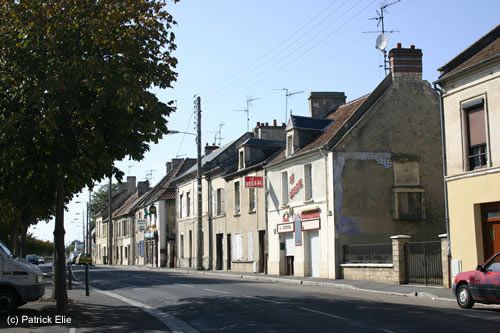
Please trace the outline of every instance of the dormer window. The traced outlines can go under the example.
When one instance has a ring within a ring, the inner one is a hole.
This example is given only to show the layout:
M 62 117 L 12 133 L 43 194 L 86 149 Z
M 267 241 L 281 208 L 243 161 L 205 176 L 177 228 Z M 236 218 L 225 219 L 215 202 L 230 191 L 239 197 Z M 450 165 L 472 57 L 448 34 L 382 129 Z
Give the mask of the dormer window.
M 241 148 L 239 151 L 238 157 L 239 159 L 239 169 L 244 169 L 245 167 L 244 152 L 244 148 Z
M 291 156 L 293 153 L 293 133 L 289 133 L 291 134 L 287 134 L 287 136 L 286 147 L 287 157 Z

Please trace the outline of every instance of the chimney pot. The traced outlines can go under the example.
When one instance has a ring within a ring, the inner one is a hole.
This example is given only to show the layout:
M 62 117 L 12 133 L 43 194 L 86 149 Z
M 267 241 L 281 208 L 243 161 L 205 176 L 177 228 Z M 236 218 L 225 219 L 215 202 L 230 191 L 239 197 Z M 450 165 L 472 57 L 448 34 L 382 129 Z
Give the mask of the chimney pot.
M 276 127 L 277 125 L 277 121 L 275 118 L 273 121 L 273 126 Z
M 397 48 L 400 49 L 402 48 L 402 44 L 401 43 L 397 43 Z
M 414 47 L 416 46 L 411 44 L 409 48 L 401 48 L 400 45 L 402 43 L 398 43 L 396 48 L 391 49 L 389 52 L 389 59 L 391 72 L 394 78 L 402 74 L 412 74 L 415 79 L 421 80 L 422 72 L 422 50 Z
M 415 49 L 415 45 L 412 44 L 410 47 L 411 49 Z
M 265 126 L 268 127 L 269 125 L 268 121 L 267 123 L 266 121 Z
M 256 123 L 256 127 L 260 127 L 260 124 L 262 123 L 258 122 Z

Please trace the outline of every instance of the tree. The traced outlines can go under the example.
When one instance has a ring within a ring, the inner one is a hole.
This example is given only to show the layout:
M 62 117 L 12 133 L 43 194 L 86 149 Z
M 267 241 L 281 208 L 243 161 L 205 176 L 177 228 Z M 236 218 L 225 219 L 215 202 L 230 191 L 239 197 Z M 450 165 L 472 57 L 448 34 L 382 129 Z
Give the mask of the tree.
M 4 192 L 8 187 L 4 174 L 13 175 L 15 180 L 30 179 L 29 185 L 40 188 L 39 194 L 49 188 L 55 209 L 54 250 L 54 295 L 59 313 L 67 310 L 67 296 L 65 287 L 64 206 L 82 188 L 113 174 L 120 179 L 123 173 L 113 166 L 114 161 L 129 157 L 135 160 L 142 159 L 151 142 L 155 143 L 168 132 L 166 117 L 173 111 L 172 102 L 164 104 L 150 91 L 150 87 L 170 88 L 177 75 L 174 71 L 177 61 L 171 54 L 176 48 L 171 30 L 175 22 L 166 9 L 167 1 L 107 0 L 49 0 L 43 1 L 5 0 L 1 2 L 0 19 L 0 149 L 0 171 Z
M 90 210 L 91 214 L 91 230 L 95 225 L 95 220 L 97 215 L 108 206 L 108 197 L 109 185 L 105 185 L 101 185 L 97 190 L 98 191 L 93 192 L 92 197 Z M 112 196 L 116 193 L 119 188 L 120 184 L 118 183 L 112 183 Z

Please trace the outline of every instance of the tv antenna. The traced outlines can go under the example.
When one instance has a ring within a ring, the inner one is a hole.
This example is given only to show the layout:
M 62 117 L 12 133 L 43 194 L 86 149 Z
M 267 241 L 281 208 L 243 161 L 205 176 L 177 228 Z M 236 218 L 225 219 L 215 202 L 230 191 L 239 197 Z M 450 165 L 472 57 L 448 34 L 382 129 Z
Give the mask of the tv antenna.
M 151 184 L 154 177 L 153 176 L 153 172 L 157 171 L 156 170 L 150 169 L 148 170 L 146 170 L 146 172 L 145 179 Z
M 300 91 L 290 92 L 289 94 L 289 89 L 287 88 L 279 88 L 277 89 L 272 89 L 275 90 L 281 90 L 285 92 L 285 124 L 288 120 L 288 98 L 291 96 L 302 93 L 305 91 Z M 291 116 L 291 112 L 290 110 L 290 114 Z
M 380 26 L 380 30 L 372 31 L 366 31 L 363 33 L 378 33 L 375 47 L 383 53 L 384 58 L 383 65 L 379 65 L 379 67 L 384 67 L 384 72 L 387 76 L 388 68 L 388 64 L 386 46 L 387 48 L 388 40 L 386 34 L 397 32 L 400 32 L 396 30 L 385 30 L 384 13 L 386 13 L 388 7 L 394 5 L 402 0 L 397 0 L 392 2 L 384 4 L 376 11 L 377 17 L 370 18 L 369 20 L 376 20 L 378 29 Z
M 251 131 L 250 130 L 250 126 L 249 109 L 250 105 L 251 107 L 251 102 L 256 100 L 263 99 L 259 97 L 260 98 L 247 98 L 246 101 L 246 108 L 244 109 L 238 110 L 234 110 L 232 111 L 239 112 L 245 112 L 247 117 L 247 132 Z
M 219 128 L 217 132 L 209 132 L 209 134 L 215 134 L 214 137 L 214 144 L 217 144 L 217 140 L 219 140 L 218 146 L 221 146 L 222 134 L 222 128 L 225 124 L 221 122 L 218 125 Z

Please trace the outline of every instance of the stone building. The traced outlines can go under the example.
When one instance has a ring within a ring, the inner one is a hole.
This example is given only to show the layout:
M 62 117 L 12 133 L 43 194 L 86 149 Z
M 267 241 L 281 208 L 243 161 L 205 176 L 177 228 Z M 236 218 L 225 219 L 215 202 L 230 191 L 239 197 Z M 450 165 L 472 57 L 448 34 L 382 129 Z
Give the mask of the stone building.
M 267 166 L 269 193 L 268 200 L 269 272 L 273 274 L 288 274 L 334 278 L 342 278 L 343 245 L 390 243 L 390 236 L 404 234 L 418 240 L 435 240 L 445 229 L 438 96 L 427 81 L 422 80 L 422 51 L 413 47 L 403 49 L 399 43 L 389 54 L 391 72 L 371 93 L 346 103 L 344 93 L 311 93 L 310 117 L 291 117 L 287 127 L 286 148 Z
M 439 69 L 441 74 L 437 82 L 442 89 L 446 160 L 446 173 L 445 178 L 448 194 L 449 220 L 449 233 L 451 244 L 451 272 L 452 276 L 462 271 L 472 270 L 494 253 L 500 251 L 500 76 L 500 26 L 497 26 Z

